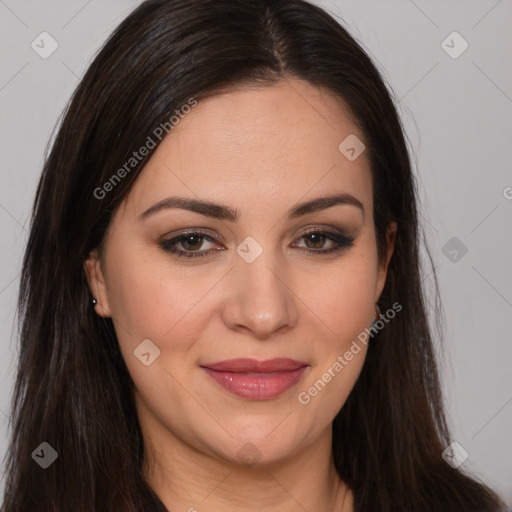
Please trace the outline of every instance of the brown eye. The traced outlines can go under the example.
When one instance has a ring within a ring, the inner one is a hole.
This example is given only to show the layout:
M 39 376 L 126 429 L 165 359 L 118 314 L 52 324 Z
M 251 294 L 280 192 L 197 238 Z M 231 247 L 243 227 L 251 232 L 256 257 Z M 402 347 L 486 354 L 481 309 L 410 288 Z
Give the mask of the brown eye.
M 182 237 L 180 241 L 179 241 L 186 250 L 192 250 L 192 251 L 200 249 L 202 245 L 204 238 L 203 236 L 195 234 L 190 234 L 192 235 L 187 235 Z
M 304 235 L 304 239 L 306 240 L 306 245 L 310 248 L 319 249 L 323 248 L 324 243 L 327 239 L 326 235 L 321 233 L 315 232 L 313 232 L 307 235 Z M 308 242 L 311 242 L 312 245 L 308 245 Z
M 305 246 L 296 246 L 299 247 L 304 247 L 304 250 L 309 254 L 319 256 L 338 251 L 352 247 L 355 237 L 351 237 L 336 233 L 317 229 L 313 229 L 301 235 L 300 239 L 305 241 Z M 327 241 L 331 243 L 331 247 L 324 248 Z
M 188 233 L 183 233 L 170 239 L 161 241 L 160 245 L 164 251 L 168 252 L 175 255 L 179 258 L 196 258 L 210 255 L 213 249 L 208 247 L 203 250 L 199 250 L 208 242 L 213 243 L 218 242 L 212 237 L 206 233 L 198 232 L 190 232 Z

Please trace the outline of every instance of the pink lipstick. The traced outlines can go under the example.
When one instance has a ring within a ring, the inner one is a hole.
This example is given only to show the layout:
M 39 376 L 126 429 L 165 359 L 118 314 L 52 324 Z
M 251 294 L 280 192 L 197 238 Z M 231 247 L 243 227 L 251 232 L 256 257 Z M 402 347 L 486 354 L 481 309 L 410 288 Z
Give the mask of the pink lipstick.
M 226 390 L 240 397 L 252 400 L 265 400 L 274 398 L 282 394 L 298 382 L 308 367 L 308 363 L 300 362 L 286 358 L 278 358 L 261 361 L 253 359 L 239 358 L 201 365 L 208 375 Z

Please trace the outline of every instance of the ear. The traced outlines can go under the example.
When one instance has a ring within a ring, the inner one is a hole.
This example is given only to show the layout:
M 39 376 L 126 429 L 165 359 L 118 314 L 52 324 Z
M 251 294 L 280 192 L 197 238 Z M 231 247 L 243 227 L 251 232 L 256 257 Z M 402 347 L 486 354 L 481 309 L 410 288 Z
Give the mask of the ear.
M 396 222 L 390 222 L 387 229 L 386 234 L 387 249 L 384 261 L 379 264 L 379 267 L 377 281 L 375 302 L 377 302 L 382 292 L 385 285 L 387 275 L 387 271 L 390 260 L 392 255 L 394 251 L 396 238 L 397 228 Z
M 111 316 L 106 284 L 101 266 L 100 256 L 98 250 L 92 250 L 84 264 L 84 266 L 89 287 L 93 296 L 97 301 L 95 308 L 95 312 L 100 316 L 105 318 Z

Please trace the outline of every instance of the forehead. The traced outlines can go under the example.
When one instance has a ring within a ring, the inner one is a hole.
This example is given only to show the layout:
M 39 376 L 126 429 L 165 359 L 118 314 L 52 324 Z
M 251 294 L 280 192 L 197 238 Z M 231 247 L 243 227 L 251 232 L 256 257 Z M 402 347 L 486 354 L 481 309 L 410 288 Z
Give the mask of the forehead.
M 354 135 L 361 141 L 365 137 L 351 120 L 348 110 L 340 99 L 326 91 L 301 80 L 287 80 L 271 86 L 241 87 L 201 100 L 175 125 L 156 150 L 136 181 L 127 199 L 139 213 L 151 201 L 155 202 L 171 194 L 222 201 L 243 210 L 255 203 L 275 209 L 277 205 L 335 191 L 352 193 L 371 207 L 371 176 L 369 162 L 364 152 L 355 160 L 350 162 L 338 147 L 346 138 Z

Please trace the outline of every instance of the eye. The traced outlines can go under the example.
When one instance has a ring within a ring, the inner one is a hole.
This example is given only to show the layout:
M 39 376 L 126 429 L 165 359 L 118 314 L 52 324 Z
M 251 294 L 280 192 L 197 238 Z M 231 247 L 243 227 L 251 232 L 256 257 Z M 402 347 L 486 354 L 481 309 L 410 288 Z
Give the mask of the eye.
M 160 245 L 163 250 L 176 256 L 177 258 L 190 259 L 203 257 L 211 255 L 212 251 L 225 250 L 217 246 L 217 248 L 206 247 L 202 244 L 219 242 L 215 238 L 208 234 L 200 231 L 192 231 L 182 233 L 172 238 L 160 241 Z M 300 236 L 299 240 L 304 240 L 307 244 L 304 246 L 294 244 L 293 246 L 302 249 L 307 253 L 315 256 L 319 256 L 349 248 L 353 246 L 354 237 L 349 237 L 339 233 L 313 228 Z M 325 248 L 326 242 L 329 242 L 330 247 Z
M 161 241 L 160 244 L 165 251 L 175 255 L 179 258 L 195 258 L 207 256 L 211 253 L 211 249 L 199 251 L 203 246 L 203 243 L 206 241 L 211 243 L 216 241 L 213 237 L 203 232 L 195 231 L 191 231 L 179 235 L 170 239 Z M 181 245 L 182 249 L 175 247 Z
M 352 247 L 355 237 L 350 237 L 339 233 L 313 228 L 300 236 L 299 240 L 303 239 L 306 242 L 305 251 L 309 254 L 316 256 L 320 256 L 336 252 L 348 248 Z M 324 248 L 326 242 L 330 242 L 330 248 Z

